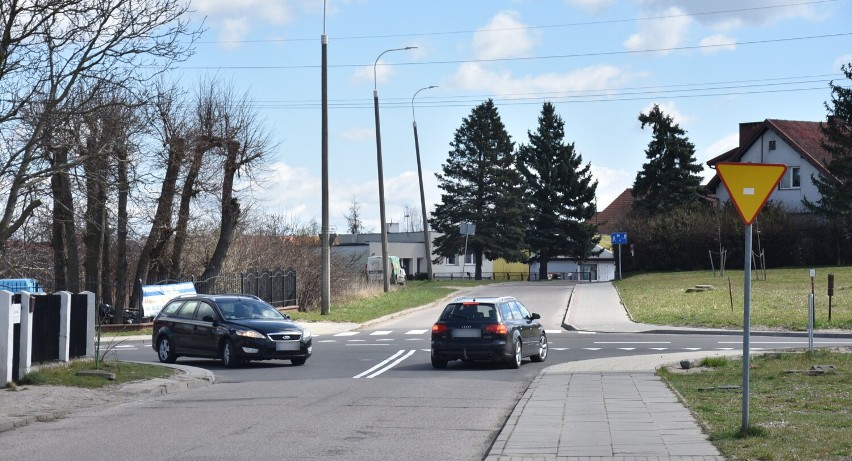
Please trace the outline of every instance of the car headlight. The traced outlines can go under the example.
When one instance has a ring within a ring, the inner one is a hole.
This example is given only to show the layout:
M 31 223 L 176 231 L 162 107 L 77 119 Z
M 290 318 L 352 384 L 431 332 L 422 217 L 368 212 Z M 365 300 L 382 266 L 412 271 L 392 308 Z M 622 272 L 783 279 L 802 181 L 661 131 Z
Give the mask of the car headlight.
M 264 335 L 254 330 L 234 330 L 234 334 L 238 336 L 253 338 L 261 339 L 265 339 L 267 337 Z
M 309 329 L 305 328 L 302 331 L 302 341 L 306 342 L 307 340 L 311 339 L 312 335 L 312 334 Z

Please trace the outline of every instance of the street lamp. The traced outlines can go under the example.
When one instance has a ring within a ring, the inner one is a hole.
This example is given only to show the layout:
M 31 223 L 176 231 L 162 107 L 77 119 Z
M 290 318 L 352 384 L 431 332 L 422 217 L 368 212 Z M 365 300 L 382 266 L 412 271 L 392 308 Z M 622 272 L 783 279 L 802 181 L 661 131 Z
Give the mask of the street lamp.
M 427 216 L 425 200 L 424 187 L 419 146 L 418 134 L 414 108 L 414 99 L 420 91 L 437 88 L 434 84 L 420 89 L 415 92 L 412 98 L 412 110 L 413 128 L 415 144 L 417 165 L 420 190 L 421 205 L 423 228 L 423 232 L 427 269 L 427 280 L 432 280 L 433 276 L 433 270 L 431 256 L 431 244 L 429 236 Z
M 327 79 L 327 49 L 328 39 L 326 34 L 325 11 L 325 2 L 324 0 L 323 21 L 323 33 L 321 37 L 321 61 L 322 67 L 321 72 L 322 124 L 321 128 L 322 144 L 322 198 L 321 259 L 321 315 L 328 315 L 330 307 L 330 255 L 329 232 L 329 200 L 328 159 L 328 102 Z
M 375 117 L 377 153 L 378 176 L 381 228 L 381 235 L 383 270 L 383 284 L 384 292 L 389 292 L 388 259 L 388 243 L 385 208 L 382 158 L 378 92 L 377 85 L 376 67 L 378 62 L 382 55 L 389 52 L 407 50 L 417 48 L 413 46 L 409 46 L 402 48 L 388 49 L 379 54 L 374 63 L 374 93 L 373 91 Z

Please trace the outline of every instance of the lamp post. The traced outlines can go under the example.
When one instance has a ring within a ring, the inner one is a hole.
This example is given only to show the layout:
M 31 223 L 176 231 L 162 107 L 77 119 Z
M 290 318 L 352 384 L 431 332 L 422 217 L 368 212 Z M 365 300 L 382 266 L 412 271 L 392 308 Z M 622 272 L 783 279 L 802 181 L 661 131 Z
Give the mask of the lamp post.
M 386 220 L 385 208 L 381 143 L 379 108 L 379 103 L 377 85 L 376 67 L 378 62 L 382 55 L 389 52 L 407 50 L 416 48 L 418 47 L 408 46 L 403 48 L 388 49 L 379 54 L 374 63 L 374 90 L 373 94 L 374 100 L 375 126 L 377 150 L 378 180 L 380 209 L 382 257 L 383 277 L 383 284 L 384 292 L 389 292 L 388 259 L 388 242 Z
M 423 234 L 425 250 L 427 270 L 427 280 L 432 280 L 433 276 L 433 270 L 431 256 L 431 244 L 429 236 L 427 216 L 425 201 L 424 185 L 422 171 L 417 127 L 414 109 L 414 99 L 420 91 L 437 88 L 434 84 L 420 89 L 415 92 L 412 98 L 412 115 L 417 165 L 419 181 L 423 230 Z
M 326 33 L 325 12 L 325 2 L 324 0 L 323 33 L 321 37 L 321 63 L 322 67 L 321 74 L 322 122 L 321 134 L 322 138 L 322 201 L 321 256 L 322 260 L 321 267 L 321 315 L 328 315 L 330 303 L 330 255 L 329 232 L 329 200 L 328 159 L 328 102 L 327 79 L 327 45 L 328 41 Z

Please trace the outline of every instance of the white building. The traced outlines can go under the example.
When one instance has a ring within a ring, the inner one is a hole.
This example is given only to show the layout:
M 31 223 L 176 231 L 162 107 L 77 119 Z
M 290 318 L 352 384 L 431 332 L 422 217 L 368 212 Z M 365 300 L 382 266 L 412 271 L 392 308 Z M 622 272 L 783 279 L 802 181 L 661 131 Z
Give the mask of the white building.
M 823 136 L 820 127 L 820 122 L 794 121 L 768 119 L 761 122 L 740 123 L 740 146 L 706 162 L 712 168 L 720 162 L 762 163 L 783 164 L 787 166 L 787 172 L 769 199 L 781 203 L 789 210 L 795 212 L 805 212 L 802 201 L 805 197 L 812 202 L 818 201 L 821 197 L 811 178 L 818 175 L 829 176 L 825 164 L 830 155 L 822 147 Z M 707 186 L 714 192 L 720 204 L 730 200 L 728 192 L 717 173 Z
M 597 256 L 593 256 L 586 260 L 582 261 L 573 258 L 563 257 L 559 257 L 549 260 L 547 266 L 548 274 L 549 278 L 567 280 L 596 281 L 613 281 L 616 277 L 616 265 L 613 253 L 597 245 L 596 250 L 602 250 L 601 254 Z M 530 272 L 535 279 L 538 276 L 540 265 L 539 261 L 533 261 L 530 265 Z
M 414 276 L 427 273 L 426 253 L 422 231 L 414 232 L 399 232 L 399 225 L 391 222 L 388 226 L 388 255 L 398 256 L 407 274 Z M 337 235 L 336 244 L 332 246 L 332 253 L 336 255 L 347 255 L 361 265 L 365 265 L 369 255 L 382 255 L 381 233 L 370 233 L 368 234 L 343 234 Z M 442 257 L 439 263 L 433 263 L 433 276 L 438 279 L 459 278 L 472 278 L 475 271 L 474 257 L 468 253 L 466 259 L 462 254 L 447 258 Z M 493 271 L 493 261 L 483 259 L 482 270 L 483 277 L 489 277 Z M 441 233 L 429 232 L 430 239 L 434 240 Z M 437 256 L 432 254 L 433 261 Z

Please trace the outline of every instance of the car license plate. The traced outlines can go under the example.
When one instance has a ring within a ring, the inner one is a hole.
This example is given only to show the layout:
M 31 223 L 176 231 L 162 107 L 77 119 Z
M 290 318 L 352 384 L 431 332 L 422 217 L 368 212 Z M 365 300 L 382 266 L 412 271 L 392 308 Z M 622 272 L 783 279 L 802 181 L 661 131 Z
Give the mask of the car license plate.
M 453 329 L 453 337 L 458 338 L 477 338 L 481 337 L 481 330 L 477 328 L 478 329 Z
M 297 351 L 300 349 L 300 345 L 298 341 L 276 341 L 276 351 Z

